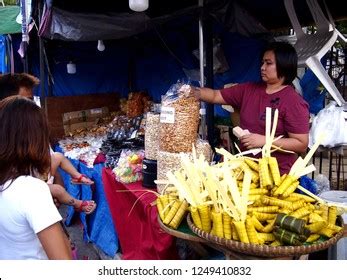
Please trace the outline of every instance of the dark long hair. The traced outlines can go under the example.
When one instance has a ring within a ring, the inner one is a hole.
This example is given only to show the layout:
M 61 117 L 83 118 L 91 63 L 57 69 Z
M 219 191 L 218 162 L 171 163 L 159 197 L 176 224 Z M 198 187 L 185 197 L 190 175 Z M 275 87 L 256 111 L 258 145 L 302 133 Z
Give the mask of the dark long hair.
M 49 131 L 46 118 L 42 110 L 32 101 L 26 98 L 19 96 L 11 96 L 0 101 L 0 186 L 9 180 L 14 179 L 23 175 L 46 174 L 49 170 L 50 166 L 49 137 Z
M 286 42 L 273 42 L 267 45 L 263 53 L 269 51 L 273 51 L 275 56 L 276 62 L 277 75 L 280 78 L 284 77 L 284 85 L 290 85 L 297 76 L 297 64 L 298 58 L 296 50 L 293 46 Z

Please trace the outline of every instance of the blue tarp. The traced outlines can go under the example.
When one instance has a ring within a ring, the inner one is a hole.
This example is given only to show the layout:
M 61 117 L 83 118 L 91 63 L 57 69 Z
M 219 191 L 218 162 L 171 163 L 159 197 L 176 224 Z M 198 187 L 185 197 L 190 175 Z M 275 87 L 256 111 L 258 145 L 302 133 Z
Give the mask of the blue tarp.
M 68 45 L 60 46 L 60 44 L 55 44 L 50 49 L 49 57 L 50 61 L 50 67 L 53 77 L 53 96 L 65 96 L 80 95 L 92 93 L 111 93 L 116 92 L 123 93 L 125 97 L 128 92 L 128 49 L 124 46 L 119 46 L 113 42 L 112 46 L 105 41 L 106 48 L 104 52 L 100 52 L 96 50 L 97 42 L 85 42 L 77 43 L 75 42 Z M 76 74 L 67 74 L 67 65 L 70 61 L 76 64 Z M 33 71 L 36 76 L 39 76 L 39 66 L 36 62 L 33 66 Z M 38 63 L 38 56 L 33 59 Z M 38 53 L 33 53 L 33 55 L 38 55 Z M 37 93 L 39 88 L 35 89 Z
M 6 36 L 2 35 L 0 35 L 0 73 L 5 73 L 9 72 L 9 69 L 7 64 L 6 47 L 7 43 L 6 42 Z
M 111 93 L 118 92 L 125 98 L 130 91 L 147 90 L 155 102 L 160 102 L 161 96 L 166 93 L 170 86 L 178 80 L 187 78 L 183 69 L 199 70 L 199 61 L 193 54 L 193 50 L 198 49 L 198 33 L 197 24 L 193 24 L 181 29 L 173 28 L 159 33 L 154 31 L 142 35 L 135 39 L 131 39 L 115 41 L 104 41 L 106 51 L 100 52 L 96 50 L 97 42 L 65 42 L 53 44 L 49 47 L 49 55 L 52 59 L 50 66 L 54 79 L 53 92 L 54 96 L 64 96 L 79 95 L 91 93 Z M 248 81 L 258 81 L 260 77 L 260 53 L 265 41 L 250 38 L 234 33 L 230 33 L 220 27 L 217 35 L 221 40 L 226 59 L 229 65 L 229 70 L 222 74 L 216 74 L 214 78 L 215 88 L 221 88 L 227 83 L 236 83 Z M 76 74 L 68 74 L 66 70 L 66 64 L 72 60 L 76 65 L 77 70 Z M 39 75 L 38 63 L 34 72 Z M 216 110 L 219 114 L 225 110 Z
M 321 83 L 315 75 L 310 69 L 308 69 L 300 81 L 300 85 L 302 88 L 303 93 L 303 97 L 309 105 L 309 112 L 316 115 L 320 110 L 324 108 L 326 92 L 326 90 L 322 90 L 318 88 L 322 87 Z M 325 66 L 327 61 L 326 57 L 323 57 L 321 61 L 324 66 Z
M 135 38 L 120 40 L 104 40 L 105 49 L 102 53 L 97 50 L 97 41 L 91 42 L 65 42 L 53 43 L 48 46 L 50 61 L 50 68 L 54 79 L 53 90 L 53 96 L 63 96 L 80 95 L 94 93 L 119 93 L 125 98 L 130 91 L 138 91 L 147 90 L 155 102 L 160 102 L 160 96 L 166 92 L 172 84 L 185 77 L 183 68 L 198 68 L 198 60 L 191 52 L 198 47 L 197 26 L 189 27 L 185 31 L 172 29 L 166 32 L 149 32 Z M 77 74 L 68 74 L 65 67 L 70 60 L 76 64 Z M 38 52 L 32 54 L 34 58 L 34 75 L 39 76 Z M 190 34 L 196 34 L 192 39 Z M 35 93 L 38 94 L 38 88 Z
M 19 73 L 23 72 L 23 66 L 20 55 L 17 52 L 19 48 L 21 40 L 21 34 L 14 34 L 10 35 L 0 35 L 0 73 L 7 73 L 11 72 L 11 67 L 13 67 L 15 72 Z M 13 61 L 11 61 L 11 52 L 13 49 Z
M 97 206 L 95 210 L 92 214 L 88 215 L 84 213 L 77 213 L 70 205 L 65 223 L 68 227 L 72 223 L 75 215 L 78 215 L 83 225 L 84 240 L 87 242 L 91 242 L 98 246 L 104 253 L 112 257 L 114 257 L 119 249 L 119 245 L 118 238 L 104 191 L 102 181 L 102 172 L 103 164 L 98 164 L 93 167 L 95 168 L 89 168 L 84 164 L 77 160 L 70 159 L 71 162 L 80 173 L 84 174 L 93 180 L 95 184 L 91 186 L 87 185 L 75 185 L 70 182 L 72 176 L 69 175 L 61 169 L 58 169 L 63 179 L 67 191 L 75 198 L 83 200 L 93 200 L 96 202 Z M 61 152 L 61 149 L 57 146 L 54 150 Z
M 223 88 L 225 84 L 232 83 L 240 83 L 250 81 L 260 81 L 261 77 L 260 78 L 261 56 L 262 50 L 265 44 L 265 41 L 246 37 L 236 33 L 223 32 L 222 34 L 223 50 L 230 69 L 222 74 L 216 74 L 214 78 L 214 88 Z M 215 105 L 215 114 L 222 116 L 230 116 L 230 113 L 223 109 L 219 105 Z
M 118 251 L 119 247 L 118 239 L 117 235 L 105 194 L 101 176 L 102 172 L 103 164 L 96 164 L 94 168 L 90 174 L 92 179 L 95 183 L 94 185 L 95 189 L 93 195 L 93 199 L 97 204 L 97 208 L 94 214 L 90 218 L 87 222 L 87 233 L 89 236 L 90 241 L 96 244 L 108 255 L 114 257 L 115 253 Z

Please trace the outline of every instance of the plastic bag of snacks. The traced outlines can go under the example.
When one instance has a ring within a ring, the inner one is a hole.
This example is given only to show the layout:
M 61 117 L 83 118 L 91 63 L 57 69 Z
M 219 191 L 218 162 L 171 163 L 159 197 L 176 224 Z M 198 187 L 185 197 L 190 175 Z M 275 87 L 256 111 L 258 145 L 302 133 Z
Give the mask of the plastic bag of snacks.
M 177 170 L 181 167 L 181 158 L 180 153 L 172 153 L 163 151 L 159 151 L 158 153 L 157 168 L 157 180 L 167 180 L 167 175 L 166 175 L 168 171 L 172 171 L 173 172 Z M 161 193 L 165 186 L 164 184 L 159 184 L 158 183 L 157 188 L 158 193 Z
M 186 152 L 192 152 L 192 143 L 195 143 L 196 139 L 199 122 L 199 114 L 200 104 L 192 94 L 192 89 L 189 84 L 181 83 L 174 84 L 162 98 L 160 120 L 160 150 L 173 153 Z
M 206 161 L 210 163 L 212 158 L 212 150 L 210 145 L 207 140 L 198 139 L 195 146 L 196 148 L 196 153 L 198 157 L 201 154 L 205 157 Z
M 116 176 L 116 180 L 123 183 L 130 183 L 142 180 L 142 163 L 144 156 L 144 151 L 142 150 L 122 150 L 121 154 L 116 167 L 112 170 Z
M 157 160 L 157 155 L 159 147 L 159 121 L 160 117 L 159 114 L 148 112 L 150 113 L 147 113 L 146 125 L 145 134 L 145 158 L 153 160 Z
M 320 145 L 327 147 L 332 147 L 340 145 L 347 142 L 347 135 L 346 131 L 347 125 L 344 115 L 344 107 L 339 107 L 335 101 L 331 101 L 328 105 L 317 114 L 313 119 L 312 124 L 309 135 L 309 147 L 313 146 L 313 145 L 320 137 L 323 132 L 326 136 L 321 140 Z
M 167 172 L 169 171 L 173 172 L 181 168 L 181 154 L 188 154 L 192 159 L 192 153 L 173 153 L 162 151 L 158 151 L 157 158 L 158 158 L 157 163 L 157 180 L 167 180 Z M 212 151 L 210 146 L 208 142 L 204 140 L 198 139 L 195 146 L 197 158 L 202 154 L 205 157 L 206 161 L 211 162 Z M 162 193 L 161 192 L 165 186 L 164 184 L 158 184 L 157 189 L 158 193 Z
M 150 98 L 146 92 L 131 92 L 130 94 L 129 92 L 129 97 L 127 103 L 127 116 L 130 117 L 135 117 L 140 115 L 148 111 L 151 105 L 151 102 L 149 102 Z

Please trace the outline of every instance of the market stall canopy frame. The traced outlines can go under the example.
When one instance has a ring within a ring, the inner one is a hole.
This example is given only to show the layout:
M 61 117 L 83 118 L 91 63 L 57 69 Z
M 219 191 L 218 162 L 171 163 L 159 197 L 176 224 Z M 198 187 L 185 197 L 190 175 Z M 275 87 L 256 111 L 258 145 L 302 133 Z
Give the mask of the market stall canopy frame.
M 188 0 L 182 1 L 166 0 L 164 6 L 163 1 L 157 0 L 150 0 L 149 7 L 145 12 L 138 13 L 130 10 L 127 0 L 120 0 L 96 5 L 94 1 L 86 0 L 88 1 L 78 0 L 73 1 L 61 0 L 45 0 L 46 7 L 40 29 L 40 35 L 50 39 L 55 39 L 77 41 L 87 41 L 103 39 L 117 39 L 134 35 L 151 29 L 153 25 L 159 24 L 184 14 L 192 14 L 198 15 L 199 11 L 198 0 Z M 230 26 L 235 20 L 235 3 L 251 15 L 263 26 L 267 29 L 271 30 L 291 27 L 289 19 L 285 10 L 283 1 L 273 0 L 255 1 L 257 0 L 204 0 L 205 12 L 210 14 L 227 26 Z M 333 17 L 335 20 L 347 18 L 347 10 L 341 8 L 341 1 L 335 0 L 331 0 L 326 2 Z M 301 22 L 312 23 L 313 21 L 305 1 L 296 0 L 297 14 Z

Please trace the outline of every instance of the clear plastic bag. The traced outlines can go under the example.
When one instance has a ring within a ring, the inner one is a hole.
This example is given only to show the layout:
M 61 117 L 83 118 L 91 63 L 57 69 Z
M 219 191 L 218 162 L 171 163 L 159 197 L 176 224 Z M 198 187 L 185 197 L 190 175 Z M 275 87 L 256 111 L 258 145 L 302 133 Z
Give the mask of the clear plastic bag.
M 317 193 L 318 195 L 324 192 L 329 191 L 330 191 L 330 184 L 329 180 L 326 176 L 322 174 L 318 174 L 317 178 L 315 179 L 317 186 Z
M 221 41 L 222 40 L 218 38 L 214 38 L 213 41 L 213 73 L 215 74 L 220 73 L 224 73 L 229 70 L 229 65 L 225 56 L 222 45 Z M 197 49 L 193 51 L 194 56 L 196 56 L 196 58 L 200 59 L 199 49 Z M 206 66 L 206 60 L 204 59 L 204 66 Z M 206 57 L 206 52 L 204 52 L 204 58 L 207 58 Z
M 186 152 L 191 152 L 192 148 L 192 143 L 195 143 L 196 140 L 199 122 L 199 114 L 200 104 L 192 93 L 192 87 L 188 84 L 178 82 L 170 87 L 167 93 L 162 98 L 162 102 L 160 118 L 160 150 L 173 153 Z
M 145 136 L 145 158 L 153 160 L 157 160 L 157 156 L 159 147 L 159 126 L 160 116 L 159 114 L 148 112 L 150 113 L 147 113 L 146 123 Z
M 181 159 L 182 155 L 188 155 L 192 159 L 192 152 L 184 153 L 173 153 L 162 151 L 158 151 L 158 155 L 157 168 L 158 172 L 157 177 L 158 180 L 167 180 L 167 172 L 169 171 L 173 172 L 181 168 Z M 212 151 L 211 147 L 207 141 L 199 139 L 197 139 L 195 145 L 197 158 L 201 155 L 205 156 L 206 161 L 210 162 L 212 155 Z M 161 184 L 157 184 L 157 190 L 160 194 L 165 185 Z
M 310 147 L 319 139 L 321 135 L 325 135 L 321 142 L 321 145 L 327 147 L 332 147 L 340 145 L 346 142 L 345 135 L 346 121 L 345 123 L 343 108 L 337 106 L 336 102 L 332 101 L 325 108 L 321 110 L 313 120 L 309 135 L 309 145 Z
M 136 117 L 148 111 L 151 104 L 149 101 L 150 98 L 146 92 L 131 92 L 130 94 L 129 92 L 129 97 L 127 103 L 127 116 L 131 118 Z
M 167 180 L 167 172 L 169 171 L 173 172 L 177 170 L 181 167 L 181 157 L 180 153 L 172 153 L 163 151 L 159 151 L 158 153 L 157 170 L 157 178 L 159 181 L 162 180 Z M 164 184 L 157 184 L 157 193 L 161 193 L 165 186 Z
M 116 176 L 116 180 L 123 183 L 130 183 L 142 180 L 142 163 L 144 156 L 144 150 L 128 150 L 126 149 L 122 151 L 118 161 L 117 166 L 112 170 Z
M 207 140 L 198 139 L 196 142 L 196 153 L 198 157 L 201 154 L 205 157 L 206 161 L 210 163 L 212 158 L 212 150 L 210 145 Z

